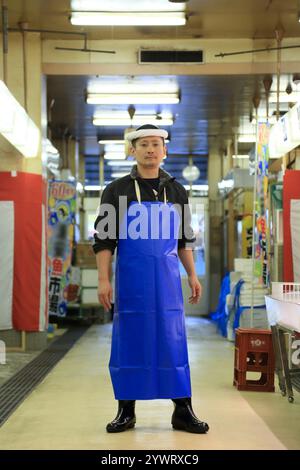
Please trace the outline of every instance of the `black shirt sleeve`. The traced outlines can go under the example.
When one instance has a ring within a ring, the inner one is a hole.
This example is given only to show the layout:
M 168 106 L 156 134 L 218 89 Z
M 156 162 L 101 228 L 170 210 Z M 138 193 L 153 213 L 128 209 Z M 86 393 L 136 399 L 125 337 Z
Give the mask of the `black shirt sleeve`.
M 178 249 L 183 248 L 189 248 L 193 249 L 195 245 L 196 238 L 193 230 L 191 224 L 191 213 L 188 198 L 187 191 L 183 188 L 184 192 L 183 198 L 182 213 L 182 225 L 180 233 L 182 233 L 182 237 L 178 241 Z
M 108 185 L 104 190 L 102 194 L 97 218 L 96 219 L 94 225 L 96 232 L 92 244 L 95 254 L 103 250 L 110 250 L 113 255 L 117 245 L 118 231 L 117 233 L 118 223 L 118 203 L 114 193 L 114 189 L 112 185 Z

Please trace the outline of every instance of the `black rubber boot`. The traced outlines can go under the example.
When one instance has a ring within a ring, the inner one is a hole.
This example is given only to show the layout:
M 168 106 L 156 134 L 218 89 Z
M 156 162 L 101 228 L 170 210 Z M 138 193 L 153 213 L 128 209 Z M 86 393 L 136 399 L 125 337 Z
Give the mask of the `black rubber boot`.
M 194 433 L 204 434 L 208 432 L 209 428 L 208 424 L 199 420 L 194 413 L 192 407 L 191 402 L 191 398 L 182 398 L 178 399 L 172 399 L 175 405 L 175 409 L 172 416 L 172 425 L 174 429 L 178 430 L 182 430 L 187 432 Z
M 122 432 L 134 427 L 136 422 L 135 409 L 135 400 L 119 400 L 118 404 L 118 413 L 115 419 L 111 422 L 107 424 L 106 428 L 107 432 L 111 433 L 115 433 Z

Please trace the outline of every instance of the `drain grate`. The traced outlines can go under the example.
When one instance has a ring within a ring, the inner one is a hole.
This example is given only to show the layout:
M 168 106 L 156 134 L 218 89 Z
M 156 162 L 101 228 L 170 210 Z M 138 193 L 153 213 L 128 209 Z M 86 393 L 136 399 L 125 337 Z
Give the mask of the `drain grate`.
M 4 423 L 13 412 L 31 392 L 47 375 L 51 370 L 64 356 L 72 347 L 79 338 L 85 333 L 89 326 L 85 327 L 78 327 L 70 329 L 67 332 L 57 339 L 43 351 L 34 359 L 3 384 L 0 388 L 0 426 Z

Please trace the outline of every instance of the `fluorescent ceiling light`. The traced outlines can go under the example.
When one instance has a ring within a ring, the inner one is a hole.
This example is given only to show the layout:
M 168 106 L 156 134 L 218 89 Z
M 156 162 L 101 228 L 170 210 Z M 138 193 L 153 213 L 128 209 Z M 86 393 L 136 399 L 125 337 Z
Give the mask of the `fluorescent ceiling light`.
M 255 143 L 256 141 L 256 135 L 254 134 L 240 134 L 238 137 L 238 142 L 245 143 Z
M 107 144 L 125 144 L 125 140 L 109 140 L 101 139 L 97 142 L 100 144 L 106 145 Z
M 233 179 L 229 179 L 231 180 L 223 180 L 220 182 L 218 182 L 218 186 L 219 190 L 229 189 L 233 188 L 234 184 L 234 183 Z
M 109 166 L 114 166 L 112 167 L 119 166 L 132 166 L 137 163 L 136 162 L 135 160 L 123 160 L 119 161 L 113 160 L 112 161 L 108 161 L 107 164 Z
M 204 191 L 208 191 L 209 187 L 208 185 L 196 185 L 192 184 L 192 189 L 195 190 Z M 186 190 L 189 190 L 190 189 L 190 185 L 183 185 Z
M 86 100 L 88 104 L 179 104 L 179 95 L 170 93 L 162 94 L 147 93 L 121 94 L 113 93 L 115 94 L 104 94 L 88 93 Z
M 88 93 L 113 94 L 130 94 L 155 93 L 153 94 L 160 93 L 164 94 L 167 93 L 178 93 L 178 87 L 175 82 L 143 83 L 120 83 L 104 82 L 100 81 L 94 81 L 90 82 L 87 89 Z
M 279 98 L 279 102 L 282 103 L 295 103 L 299 101 L 300 101 L 300 93 L 298 92 L 293 92 L 289 94 L 288 95 L 285 91 L 284 93 L 280 93 Z M 272 93 L 269 97 L 269 103 L 277 103 L 277 95 L 276 93 Z
M 111 175 L 111 177 L 116 178 L 121 178 L 129 174 L 129 172 L 113 172 Z
M 125 150 L 125 145 L 105 144 L 104 147 L 105 153 L 116 153 L 123 154 Z
M 99 190 L 103 189 L 105 188 L 98 185 L 87 185 L 83 187 L 85 188 L 84 189 L 87 191 L 101 191 Z
M 124 151 L 124 153 L 114 152 L 104 153 L 104 159 L 109 160 L 125 160 L 126 156 Z
M 261 122 L 265 123 L 268 122 L 270 124 L 275 124 L 277 121 L 276 115 L 272 115 L 267 118 L 266 116 L 259 116 L 258 119 L 259 124 Z M 256 119 L 254 116 L 251 122 L 252 124 L 256 124 Z M 280 114 L 279 119 L 281 116 Z
M 150 104 L 154 103 L 165 104 L 175 104 L 179 103 L 179 92 L 177 84 L 173 82 L 157 83 L 110 83 L 104 82 L 100 81 L 91 82 L 88 87 L 86 100 L 88 104 Z
M 133 119 L 131 119 L 127 112 L 123 113 L 119 113 L 115 113 L 105 114 L 106 113 L 95 114 L 93 120 L 93 124 L 97 126 L 139 126 L 145 124 L 154 124 L 160 126 L 169 126 L 173 125 L 173 116 L 170 114 L 161 114 L 159 118 L 155 115 L 134 115 Z
M 23 156 L 28 158 L 37 156 L 40 140 L 40 130 L 31 119 L 23 108 L 14 97 L 6 86 L 3 81 L 0 80 L 0 109 L 2 110 L 0 114 L 0 132 L 7 141 L 20 152 Z
M 249 159 L 249 155 L 242 154 L 240 155 L 232 155 L 232 158 L 235 159 Z
M 144 11 L 148 12 L 153 11 L 157 11 L 161 12 L 168 11 L 185 11 L 185 4 L 183 3 L 173 4 L 164 0 L 130 0 L 126 2 L 123 0 L 71 0 L 71 9 L 77 11 L 109 11 L 107 12 L 123 11 L 127 12 L 130 11 L 135 12 Z
M 152 12 L 134 12 L 130 13 L 126 12 L 117 12 L 115 13 L 87 11 L 83 12 L 73 11 L 70 18 L 71 24 L 76 25 L 101 26 L 176 26 L 185 25 L 186 21 L 185 12 Z

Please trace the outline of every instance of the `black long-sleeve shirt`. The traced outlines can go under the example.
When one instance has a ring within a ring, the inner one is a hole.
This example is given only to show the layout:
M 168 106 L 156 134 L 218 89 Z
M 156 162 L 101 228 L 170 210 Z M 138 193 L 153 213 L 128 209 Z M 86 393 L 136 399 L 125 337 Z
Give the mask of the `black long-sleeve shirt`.
M 104 204 L 109 204 L 113 205 L 116 211 L 116 232 L 114 236 L 111 235 L 105 238 L 105 232 L 99 237 L 97 232 L 95 233 L 93 241 L 93 248 L 95 253 L 108 248 L 113 254 L 118 243 L 119 209 L 119 196 L 127 196 L 127 209 L 132 202 L 137 200 L 134 180 L 137 179 L 140 189 L 142 201 L 164 201 L 164 188 L 166 189 L 167 199 L 169 203 L 178 204 L 181 208 L 181 224 L 180 233 L 183 235 L 178 240 L 178 248 L 183 248 L 187 246 L 193 247 L 195 241 L 195 237 L 191 225 L 191 214 L 188 205 L 188 197 L 185 188 L 170 175 L 162 169 L 159 170 L 159 180 L 158 193 L 155 197 L 151 184 L 147 180 L 140 177 L 137 172 L 136 164 L 132 169 L 130 174 L 114 181 L 107 186 L 102 194 L 100 205 L 99 214 L 94 225 L 96 231 L 99 223 L 108 214 L 102 210 Z

